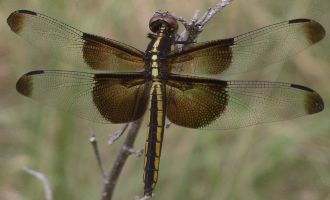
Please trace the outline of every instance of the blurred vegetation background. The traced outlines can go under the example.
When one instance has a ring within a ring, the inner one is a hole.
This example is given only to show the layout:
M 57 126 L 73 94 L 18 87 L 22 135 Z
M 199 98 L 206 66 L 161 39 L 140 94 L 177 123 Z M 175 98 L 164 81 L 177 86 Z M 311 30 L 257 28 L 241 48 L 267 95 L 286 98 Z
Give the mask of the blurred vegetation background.
M 22 171 L 23 166 L 42 172 L 50 181 L 54 194 L 54 199 L 77 199 L 81 200 L 100 199 L 103 184 L 89 140 L 91 128 L 97 132 L 101 152 L 106 168 L 110 167 L 125 136 L 112 146 L 106 145 L 107 137 L 121 126 L 95 124 L 49 108 L 17 94 L 15 90 L 15 83 L 20 75 L 33 69 L 63 65 L 45 52 L 41 52 L 10 31 L 6 23 L 7 16 L 13 11 L 19 9 L 28 9 L 42 13 L 64 22 L 83 31 L 109 37 L 127 43 L 144 51 L 147 44 L 148 21 L 155 10 L 167 10 L 190 19 L 196 9 L 200 9 L 202 13 L 216 4 L 218 0 L 192 0 L 186 1 L 164 0 L 69 0 L 31 0 L 27 1 L 0 0 L 0 183 L 0 200 L 45 199 L 42 184 L 35 178 Z M 289 82 L 306 85 L 318 91 L 325 101 L 325 110 L 318 114 L 288 121 L 255 126 L 237 130 L 209 132 L 186 129 L 173 125 L 166 131 L 161 162 L 159 181 L 155 191 L 155 199 L 224 200 L 244 199 L 249 200 L 265 199 L 308 200 L 330 200 L 330 112 L 328 106 L 330 102 L 330 41 L 328 35 L 322 42 L 286 61 L 269 66 L 259 73 L 258 80 L 272 80 Z M 231 5 L 216 15 L 199 37 L 199 41 L 224 38 L 233 36 L 284 20 L 296 18 L 312 18 L 320 22 L 329 32 L 330 16 L 328 0 L 266 0 L 235 0 Z M 143 159 L 131 156 L 127 163 L 119 180 L 114 199 L 132 199 L 143 192 Z M 136 144 L 136 148 L 143 148 L 147 129 L 145 123 L 141 128 Z

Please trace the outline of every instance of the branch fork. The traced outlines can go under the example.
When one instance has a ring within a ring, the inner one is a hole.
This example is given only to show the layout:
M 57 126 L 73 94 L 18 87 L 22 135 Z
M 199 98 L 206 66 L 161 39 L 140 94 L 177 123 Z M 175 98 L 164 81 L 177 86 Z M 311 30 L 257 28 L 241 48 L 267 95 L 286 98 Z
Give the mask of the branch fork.
M 191 43 L 195 42 L 199 34 L 204 30 L 204 26 L 212 19 L 214 15 L 221 11 L 224 8 L 230 4 L 233 0 L 222 0 L 213 7 L 208 9 L 203 16 L 199 19 L 198 18 L 200 14 L 200 10 L 196 10 L 191 20 L 189 21 L 187 20 L 181 16 L 176 16 L 175 14 L 171 14 L 177 19 L 177 21 L 181 22 L 185 29 L 181 34 L 177 35 L 177 41 L 184 41 L 190 43 Z

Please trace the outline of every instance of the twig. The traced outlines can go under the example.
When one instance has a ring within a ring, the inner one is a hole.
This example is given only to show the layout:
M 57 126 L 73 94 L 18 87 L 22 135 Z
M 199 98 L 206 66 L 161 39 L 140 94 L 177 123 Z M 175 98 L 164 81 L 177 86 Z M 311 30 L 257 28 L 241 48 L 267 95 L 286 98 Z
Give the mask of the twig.
M 144 155 L 144 149 L 130 148 L 125 146 L 121 147 L 129 153 L 133 155 L 137 155 L 135 156 L 140 157 L 143 155 Z
M 45 194 L 45 199 L 48 200 L 52 200 L 53 198 L 52 192 L 48 179 L 41 173 L 28 168 L 24 168 L 23 170 L 29 174 L 35 177 L 42 182 L 44 188 Z
M 107 176 L 106 176 L 103 164 L 99 151 L 98 147 L 97 142 L 96 136 L 94 131 L 92 129 L 91 134 L 90 141 L 92 145 L 94 151 L 95 157 L 96 155 L 97 163 L 98 165 L 102 176 L 104 180 L 105 183 L 107 179 Z M 127 123 L 121 128 L 114 133 L 115 134 L 110 135 L 108 142 L 109 145 L 111 145 L 120 138 L 120 137 L 126 130 L 129 124 L 130 123 Z M 131 150 L 132 152 L 134 151 L 132 150 Z M 136 154 L 138 154 L 137 152 Z
M 114 134 L 110 135 L 109 139 L 108 140 L 108 144 L 110 145 L 112 144 L 119 139 L 124 132 L 125 132 L 128 127 L 129 123 L 125 123 L 127 124 L 123 125 L 123 127 L 116 131 Z
M 139 197 L 138 196 L 134 199 L 137 200 L 147 200 L 153 198 L 151 196 L 147 196 Z M 153 196 L 154 196 L 154 195 L 153 194 Z
M 91 142 L 94 152 L 94 153 L 96 157 L 98 166 L 104 181 L 107 179 L 103 166 L 102 160 L 100 156 L 100 154 L 98 148 L 96 136 L 94 131 L 92 131 L 90 139 L 90 144 Z
M 172 122 L 168 122 L 165 126 L 166 129 L 170 128 L 170 127 L 173 123 Z

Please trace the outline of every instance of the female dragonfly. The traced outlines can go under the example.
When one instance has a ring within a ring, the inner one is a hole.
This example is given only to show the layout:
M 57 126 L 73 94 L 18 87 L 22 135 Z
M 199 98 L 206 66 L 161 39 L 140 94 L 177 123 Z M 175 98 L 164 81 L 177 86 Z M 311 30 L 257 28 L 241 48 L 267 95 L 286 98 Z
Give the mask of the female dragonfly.
M 259 68 L 284 59 L 323 39 L 326 31 L 318 22 L 307 19 L 296 19 L 275 24 L 231 38 L 191 44 L 186 48 L 174 50 L 175 38 L 178 27 L 176 19 L 167 12 L 155 14 L 148 23 L 153 34 L 149 34 L 150 42 L 144 52 L 118 41 L 82 32 L 74 28 L 42 14 L 26 10 L 17 10 L 6 19 L 12 31 L 36 45 L 50 44 L 52 49 L 63 53 L 63 58 L 70 64 L 77 67 L 77 71 L 53 70 L 39 70 L 26 73 L 17 81 L 16 90 L 23 95 L 44 103 L 75 114 L 89 120 L 102 123 L 128 123 L 136 120 L 148 113 L 149 127 L 145 147 L 144 176 L 144 195 L 151 196 L 157 181 L 166 118 L 174 124 L 188 128 L 203 129 L 229 129 L 282 120 L 317 113 L 323 110 L 324 105 L 321 96 L 313 90 L 302 85 L 278 82 L 256 81 L 225 81 L 219 77 Z

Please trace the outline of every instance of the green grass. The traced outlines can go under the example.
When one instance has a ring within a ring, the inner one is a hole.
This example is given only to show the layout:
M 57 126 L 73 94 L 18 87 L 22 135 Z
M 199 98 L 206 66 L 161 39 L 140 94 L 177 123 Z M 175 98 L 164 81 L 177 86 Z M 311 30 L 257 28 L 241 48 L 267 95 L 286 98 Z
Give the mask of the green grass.
M 8 15 L 13 11 L 19 9 L 29 9 L 46 14 L 86 32 L 102 35 L 130 44 L 142 50 L 147 46 L 148 20 L 156 9 L 168 10 L 189 19 L 197 8 L 203 12 L 217 2 L 216 0 L 202 1 L 176 1 L 172 0 L 160 1 L 79 0 L 66 1 L 62 0 L 24 1 L 0 0 L 0 89 L 3 96 L 0 100 L 0 199 L 9 200 L 32 199 L 44 199 L 42 185 L 38 180 L 22 171 L 22 167 L 28 167 L 43 173 L 50 179 L 55 199 L 77 199 L 81 200 L 100 199 L 103 186 L 91 146 L 88 141 L 91 127 L 96 130 L 99 141 L 101 153 L 107 167 L 111 165 L 124 137 L 111 147 L 106 145 L 107 136 L 121 126 L 94 124 L 48 108 L 16 94 L 14 83 L 20 75 L 39 66 L 59 66 L 63 64 L 37 50 L 11 32 L 5 22 Z M 319 92 L 325 101 L 325 110 L 319 114 L 289 121 L 268 124 L 230 131 L 204 132 L 172 126 L 166 132 L 161 162 L 159 182 L 156 187 L 156 199 L 222 200 L 255 200 L 260 199 L 313 200 L 330 199 L 330 129 L 329 120 L 330 112 L 327 106 L 330 105 L 330 39 L 327 38 L 320 43 L 285 62 L 270 66 L 262 72 L 261 80 L 274 80 L 297 83 L 309 86 Z M 321 22 L 329 30 L 330 18 L 328 10 L 330 3 L 325 0 L 317 0 L 318 4 L 308 5 L 313 0 L 275 1 L 255 0 L 251 1 L 235 0 L 233 4 L 217 15 L 200 36 L 200 41 L 229 37 L 284 20 L 301 17 L 311 17 Z M 132 156 L 128 161 L 119 180 L 114 199 L 132 199 L 143 192 L 142 174 L 143 170 L 143 159 Z M 136 143 L 136 147 L 143 148 L 147 128 L 143 124 Z

